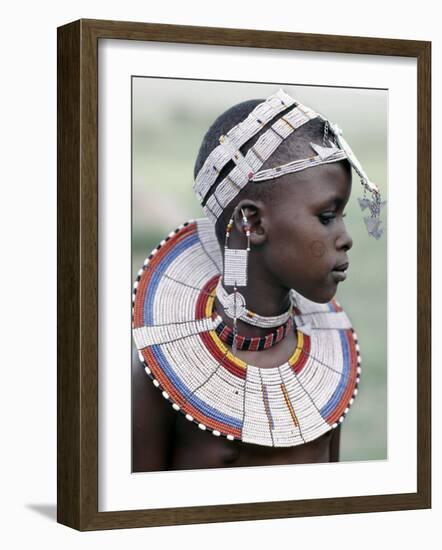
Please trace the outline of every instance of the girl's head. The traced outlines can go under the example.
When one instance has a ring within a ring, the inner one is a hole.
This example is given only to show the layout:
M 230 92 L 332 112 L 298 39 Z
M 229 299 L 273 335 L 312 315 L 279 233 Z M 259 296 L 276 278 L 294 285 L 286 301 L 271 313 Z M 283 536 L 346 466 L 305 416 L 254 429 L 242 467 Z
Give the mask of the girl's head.
M 330 301 L 336 292 L 338 282 L 344 280 L 348 260 L 347 253 L 353 243 L 346 230 L 344 222 L 344 209 L 351 193 L 351 164 L 346 158 L 335 162 L 315 166 L 261 182 L 249 181 L 224 208 L 216 221 L 215 229 L 220 245 L 224 245 L 227 223 L 233 216 L 235 229 L 231 234 L 231 246 L 243 249 L 245 240 L 242 228 L 242 211 L 246 214 L 251 227 L 250 268 L 254 269 L 250 276 L 262 278 L 282 289 L 294 289 L 310 300 L 324 303 Z M 326 122 L 319 116 L 303 124 L 289 135 L 262 164 L 260 171 L 281 166 L 317 155 L 311 144 L 330 147 L 334 138 Z M 217 118 L 205 135 L 195 164 L 195 178 L 200 172 L 207 158 L 220 144 L 219 138 L 243 121 L 265 100 L 250 100 L 234 106 Z M 293 109 L 292 105 L 280 112 L 239 148 L 239 152 L 244 156 L 279 118 L 283 117 Z M 204 207 L 236 165 L 231 159 L 221 168 L 202 201 Z

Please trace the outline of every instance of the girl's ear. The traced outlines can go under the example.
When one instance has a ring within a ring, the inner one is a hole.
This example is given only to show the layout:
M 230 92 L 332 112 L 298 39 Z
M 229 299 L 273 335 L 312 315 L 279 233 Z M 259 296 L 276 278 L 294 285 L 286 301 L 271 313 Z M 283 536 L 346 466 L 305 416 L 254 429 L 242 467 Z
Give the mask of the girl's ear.
M 260 245 L 264 243 L 267 238 L 265 227 L 265 205 L 260 201 L 256 201 L 249 199 L 244 199 L 239 202 L 235 208 L 233 215 L 235 227 L 238 232 L 245 234 L 245 223 L 247 223 L 250 229 L 250 241 L 251 245 Z

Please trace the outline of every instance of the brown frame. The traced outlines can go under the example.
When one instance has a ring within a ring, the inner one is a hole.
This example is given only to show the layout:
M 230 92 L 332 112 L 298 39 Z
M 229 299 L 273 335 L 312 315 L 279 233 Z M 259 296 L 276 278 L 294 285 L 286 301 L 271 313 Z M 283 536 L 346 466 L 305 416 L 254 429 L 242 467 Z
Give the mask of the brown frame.
M 58 28 L 58 211 L 57 218 L 58 240 L 58 391 L 57 521 L 80 530 L 90 530 L 293 517 L 427 508 L 431 507 L 431 271 L 431 42 L 251 30 L 92 20 L 79 20 Z M 98 179 L 98 40 L 102 38 L 312 51 L 413 57 L 417 59 L 418 89 L 418 191 L 417 198 L 418 224 L 417 266 L 418 271 L 417 348 L 418 366 L 417 393 L 418 418 L 426 420 L 417 426 L 417 493 L 222 505 L 107 512 L 98 512 L 98 209 L 97 183 Z

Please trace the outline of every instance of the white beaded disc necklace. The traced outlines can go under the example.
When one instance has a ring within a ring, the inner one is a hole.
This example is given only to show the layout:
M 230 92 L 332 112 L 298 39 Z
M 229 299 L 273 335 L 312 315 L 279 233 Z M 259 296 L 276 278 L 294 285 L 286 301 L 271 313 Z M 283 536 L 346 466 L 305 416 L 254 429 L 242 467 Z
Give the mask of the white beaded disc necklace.
M 213 312 L 216 289 L 222 270 L 222 257 L 212 223 L 205 218 L 185 223 L 167 236 L 149 256 L 138 273 L 133 292 L 133 337 L 142 363 L 146 372 L 172 406 L 200 429 L 210 431 L 214 436 L 266 446 L 285 447 L 300 445 L 316 439 L 337 426 L 343 421 L 357 393 L 361 367 L 357 337 L 346 314 L 335 300 L 327 304 L 315 304 L 292 290 L 297 341 L 297 345 L 287 362 L 270 368 L 258 368 L 235 357 L 218 336 L 215 330 L 220 319 Z

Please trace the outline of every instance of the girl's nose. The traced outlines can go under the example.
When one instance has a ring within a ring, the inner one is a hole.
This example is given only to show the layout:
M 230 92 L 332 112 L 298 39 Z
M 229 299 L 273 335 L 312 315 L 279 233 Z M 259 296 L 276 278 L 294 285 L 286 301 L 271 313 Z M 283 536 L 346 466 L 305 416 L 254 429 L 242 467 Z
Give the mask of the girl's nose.
M 342 231 L 340 233 L 336 242 L 336 244 L 337 248 L 341 250 L 342 249 L 346 251 L 350 250 L 353 245 L 353 243 L 352 239 L 345 226 L 344 226 Z

